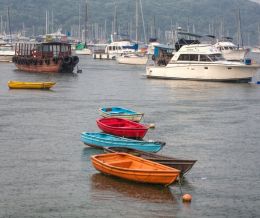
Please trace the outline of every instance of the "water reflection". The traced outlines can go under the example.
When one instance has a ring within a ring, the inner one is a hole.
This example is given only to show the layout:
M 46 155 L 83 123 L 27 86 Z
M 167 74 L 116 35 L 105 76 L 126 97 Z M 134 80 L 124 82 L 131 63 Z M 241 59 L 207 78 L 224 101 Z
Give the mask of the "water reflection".
M 102 149 L 98 149 L 91 147 L 85 147 L 84 149 L 83 147 L 81 158 L 83 161 L 89 161 L 91 156 L 94 155 L 98 154 L 102 154 L 103 152 L 103 150 Z
M 176 203 L 176 199 L 171 193 L 168 188 L 163 186 L 157 185 L 137 183 L 110 176 L 99 173 L 91 175 L 91 184 L 92 190 L 96 193 L 101 192 L 103 198 L 106 194 L 111 195 L 111 192 L 118 194 L 122 195 L 125 197 L 137 199 L 142 201 L 146 201 L 160 203 L 172 203 L 170 202 Z M 116 197 L 114 193 L 112 196 Z
M 220 89 L 231 86 L 238 86 L 236 85 L 243 86 L 248 85 L 248 83 L 233 83 L 217 82 L 199 81 L 179 80 L 173 80 L 155 79 L 150 79 L 149 82 L 151 84 L 154 86 L 161 86 L 168 87 L 172 89 L 182 90 L 189 91 L 191 90 L 196 92 L 197 91 L 202 91 L 216 89 Z

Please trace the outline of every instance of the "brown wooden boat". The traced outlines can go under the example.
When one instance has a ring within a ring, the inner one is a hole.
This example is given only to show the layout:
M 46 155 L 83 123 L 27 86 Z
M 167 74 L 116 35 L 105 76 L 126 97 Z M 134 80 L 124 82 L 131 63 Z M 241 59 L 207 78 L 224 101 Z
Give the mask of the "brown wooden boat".
M 96 155 L 91 156 L 91 160 L 94 167 L 99 171 L 103 173 L 138 182 L 147 183 L 158 184 L 169 185 L 175 181 L 179 175 L 180 171 L 164 165 L 151 161 L 125 153 L 109 153 Z
M 171 157 L 165 156 L 138 150 L 124 147 L 111 147 L 105 148 L 104 146 L 104 151 L 109 153 L 122 152 L 128 153 L 145 159 L 148 160 L 156 162 L 170 167 L 180 170 L 180 175 L 181 177 L 185 175 L 193 166 L 197 160 L 191 160 L 179 159 Z
M 78 64 L 79 60 L 78 56 L 71 56 L 71 45 L 67 43 L 61 42 L 44 42 L 42 43 L 36 43 L 38 44 L 30 43 L 20 43 L 16 44 L 15 49 L 15 55 L 12 60 L 15 64 L 18 69 L 22 71 L 30 72 L 49 73 L 67 72 L 72 73 L 74 69 L 74 67 Z

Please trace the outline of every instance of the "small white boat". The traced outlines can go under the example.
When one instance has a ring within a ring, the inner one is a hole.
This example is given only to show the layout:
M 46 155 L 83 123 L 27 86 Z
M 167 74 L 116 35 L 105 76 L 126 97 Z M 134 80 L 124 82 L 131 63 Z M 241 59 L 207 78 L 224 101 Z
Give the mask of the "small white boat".
M 15 52 L 13 46 L 9 44 L 0 44 L 0 62 L 12 62 L 12 59 L 15 54 Z
M 76 48 L 75 53 L 75 54 L 80 55 L 91 55 L 92 53 L 91 49 L 87 48 L 82 48 L 84 49 L 78 50 Z
M 137 51 L 138 47 L 138 44 L 133 43 L 128 40 L 123 40 L 121 41 L 115 41 L 107 45 L 106 46 L 104 50 L 105 51 L 96 51 L 94 48 L 93 57 L 95 59 L 101 59 L 116 60 L 116 56 L 117 57 L 123 54 L 133 53 Z
M 260 67 L 259 65 L 250 65 L 250 63 L 246 64 L 238 62 L 233 62 L 225 60 L 219 50 L 215 47 L 211 45 L 207 44 L 194 44 L 190 45 L 185 45 L 180 48 L 174 55 L 170 61 L 166 66 L 146 66 L 146 76 L 149 78 L 177 79 L 188 80 L 218 81 L 228 81 L 233 82 L 238 81 L 243 82 L 247 82 L 251 81 L 252 77 L 256 75 L 256 72 Z
M 120 56 L 116 57 L 116 61 L 120 64 L 139 65 L 144 65 L 146 64 L 148 60 L 148 56 L 143 54 L 133 53 L 129 53 L 131 54 L 123 54 Z

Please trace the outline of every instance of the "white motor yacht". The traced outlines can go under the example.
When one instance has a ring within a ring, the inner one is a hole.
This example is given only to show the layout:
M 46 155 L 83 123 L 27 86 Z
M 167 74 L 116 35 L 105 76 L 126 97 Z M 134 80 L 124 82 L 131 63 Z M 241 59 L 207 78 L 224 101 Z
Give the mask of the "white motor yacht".
M 209 44 L 194 44 L 190 45 L 186 45 L 182 46 L 178 52 L 176 52 L 170 61 L 166 66 L 146 66 L 146 76 L 149 78 L 177 79 L 193 80 L 216 81 L 241 81 L 248 82 L 255 75 L 257 70 L 260 66 L 258 65 L 250 65 L 250 63 L 246 64 L 239 62 L 233 62 L 225 60 L 219 50 L 215 47 Z

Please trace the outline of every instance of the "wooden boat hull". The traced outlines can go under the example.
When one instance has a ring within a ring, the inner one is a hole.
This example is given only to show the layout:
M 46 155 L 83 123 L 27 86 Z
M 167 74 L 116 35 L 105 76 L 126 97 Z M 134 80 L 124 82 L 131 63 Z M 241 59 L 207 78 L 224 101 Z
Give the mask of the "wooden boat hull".
M 22 71 L 30 72 L 45 73 L 57 73 L 59 72 L 61 67 L 61 63 L 56 63 L 58 64 L 52 63 L 49 64 L 49 65 L 43 62 L 42 65 L 33 65 L 19 64 L 15 64 L 18 69 Z
M 8 81 L 8 87 L 11 89 L 49 89 L 55 85 L 57 83 L 53 82 L 29 82 L 13 81 Z
M 119 107 L 112 107 L 108 108 L 100 108 L 99 111 L 101 116 L 107 118 L 112 117 L 117 118 L 121 118 L 129 120 L 136 122 L 140 122 L 144 114 L 145 113 L 134 112 L 136 111 L 131 111 L 131 110 Z
M 96 121 L 98 126 L 103 132 L 114 135 L 123 137 L 132 138 L 143 138 L 147 132 L 149 128 L 148 127 L 138 123 L 128 120 L 120 118 L 101 118 Z
M 91 157 L 92 164 L 97 170 L 103 173 L 111 175 L 136 182 L 158 184 L 169 185 L 175 181 L 179 175 L 180 171 L 157 163 L 140 158 L 126 153 L 113 153 L 107 154 L 95 155 Z
M 176 169 L 180 170 L 180 175 L 183 176 L 191 169 L 196 162 L 198 160 L 193 160 L 179 159 L 171 157 L 146 152 L 139 150 L 121 147 L 107 147 L 109 148 L 104 148 L 104 151 L 107 152 L 111 153 L 120 152 L 128 153 L 139 157 L 165 165 Z
M 165 146 L 165 142 L 146 141 L 142 141 L 131 139 L 120 137 L 115 136 L 103 133 L 91 133 L 83 132 L 81 135 L 81 141 L 85 144 L 89 146 L 98 148 L 102 149 L 105 147 L 124 147 L 136 149 L 149 152 L 157 152 L 163 148 L 161 147 Z

